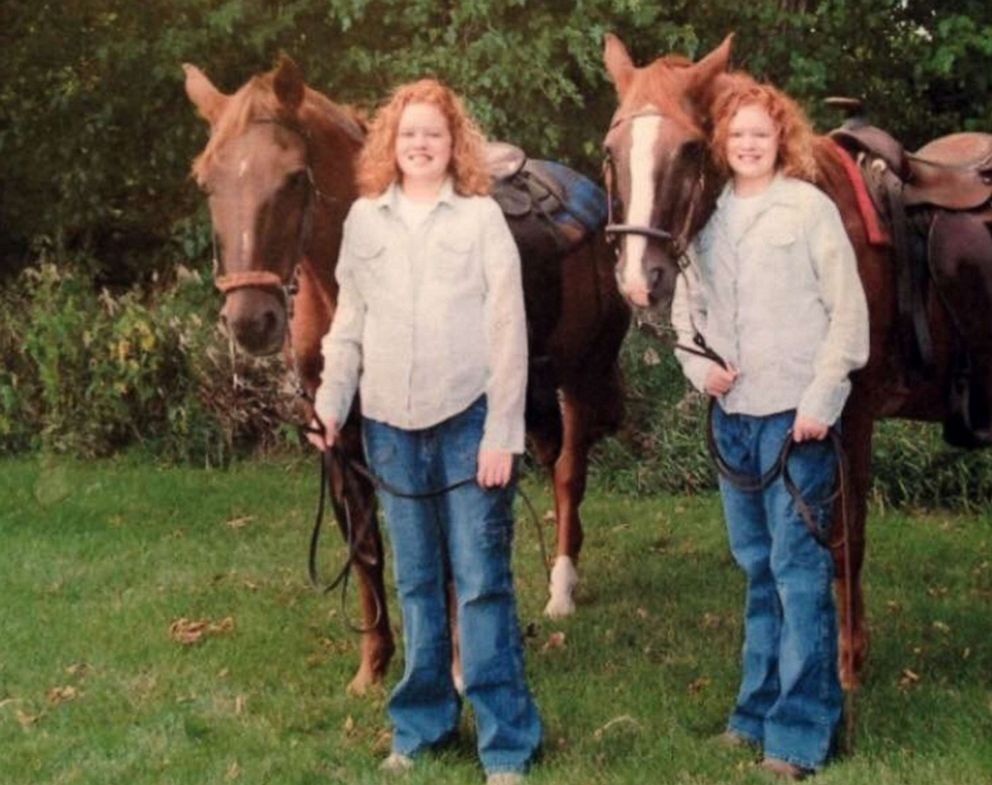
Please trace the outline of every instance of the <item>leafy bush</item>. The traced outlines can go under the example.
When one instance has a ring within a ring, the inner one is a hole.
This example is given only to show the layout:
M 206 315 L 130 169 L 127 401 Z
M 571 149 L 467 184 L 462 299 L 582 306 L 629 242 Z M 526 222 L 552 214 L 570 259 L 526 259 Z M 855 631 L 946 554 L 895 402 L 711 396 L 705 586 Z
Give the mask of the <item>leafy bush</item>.
M 182 275 L 176 284 L 147 295 L 133 288 L 115 296 L 105 289 L 97 290 L 85 277 L 48 263 L 22 272 L 17 289 L 11 287 L 0 304 L 0 341 L 6 370 L 0 378 L 0 453 L 35 447 L 85 457 L 104 456 L 126 447 L 140 446 L 167 460 L 224 463 L 235 452 L 272 445 L 286 438 L 279 422 L 292 415 L 279 387 L 282 364 L 278 358 L 258 361 L 235 355 L 209 315 L 215 308 L 214 293 L 195 272 Z
M 47 263 L 23 272 L 16 286 L 0 291 L 0 455 L 35 449 L 92 457 L 137 448 L 161 461 L 224 464 L 234 455 L 282 447 L 296 440 L 289 423 L 302 418 L 285 377 L 282 358 L 254 359 L 235 353 L 215 323 L 216 294 L 198 273 L 182 271 L 174 284 L 143 293 L 133 289 L 114 296 L 77 274 Z M 634 328 L 623 345 L 622 362 L 626 379 L 627 416 L 620 433 L 597 446 L 592 455 L 592 475 L 603 488 L 636 496 L 661 492 L 692 493 L 715 489 L 716 474 L 704 444 L 706 400 L 688 387 L 670 350 L 649 332 Z M 939 425 L 890 420 L 878 423 L 874 446 L 874 501 L 882 505 L 979 509 L 992 503 L 992 451 L 968 452 L 949 448 L 941 441 Z
M 42 419 L 42 411 L 40 405 L 40 381 L 35 369 L 23 349 L 23 339 L 27 326 L 26 322 L 30 307 L 30 297 L 18 288 L 0 288 L 0 357 L 4 358 L 0 371 L 0 455 L 40 447 L 40 430 Z

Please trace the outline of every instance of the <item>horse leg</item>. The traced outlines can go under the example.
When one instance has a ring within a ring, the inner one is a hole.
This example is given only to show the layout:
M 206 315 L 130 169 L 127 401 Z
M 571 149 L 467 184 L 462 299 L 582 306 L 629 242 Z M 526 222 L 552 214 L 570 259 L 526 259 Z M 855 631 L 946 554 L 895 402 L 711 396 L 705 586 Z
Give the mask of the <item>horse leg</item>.
M 551 573 L 549 589 L 550 597 L 543 613 L 550 618 L 564 618 L 575 612 L 574 594 L 579 578 L 576 566 L 583 539 L 583 533 L 579 510 L 585 492 L 590 445 L 589 432 L 593 413 L 568 390 L 564 390 L 562 400 L 563 434 L 561 451 L 553 466 L 553 479 L 555 499 L 557 536 L 556 556 Z
M 384 551 L 382 538 L 377 523 L 374 490 L 367 481 L 354 475 L 347 479 L 338 465 L 334 463 L 330 477 L 333 500 L 343 535 L 348 538 L 347 520 L 353 528 L 354 550 L 353 568 L 357 576 L 359 600 L 363 620 L 359 669 L 346 688 L 349 694 L 361 696 L 371 687 L 382 682 L 395 647 L 389 620 L 384 579 Z M 340 446 L 351 458 L 360 454 L 358 426 L 349 424 L 341 433 Z
M 871 417 L 852 415 L 844 417 L 842 435 L 843 446 L 848 462 L 848 487 L 838 500 L 835 510 L 835 521 L 844 521 L 840 516 L 846 516 L 846 523 L 835 539 L 836 545 L 833 550 L 840 639 L 839 652 L 839 671 L 843 688 L 847 691 L 855 690 L 861 683 L 861 673 L 869 651 L 869 633 L 864 611 L 864 604 L 860 578 L 865 552 L 865 534 L 870 473 L 871 446 L 874 423 Z M 860 407 L 848 406 L 849 411 Z

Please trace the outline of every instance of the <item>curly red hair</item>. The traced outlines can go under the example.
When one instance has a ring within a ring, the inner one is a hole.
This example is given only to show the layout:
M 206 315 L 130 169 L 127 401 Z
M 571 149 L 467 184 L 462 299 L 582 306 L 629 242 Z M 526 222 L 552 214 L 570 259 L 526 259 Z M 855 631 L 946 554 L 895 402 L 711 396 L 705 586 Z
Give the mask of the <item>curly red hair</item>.
M 368 136 L 359 158 L 357 176 L 359 191 L 364 196 L 372 197 L 380 195 L 393 183 L 400 180 L 401 174 L 396 162 L 395 147 L 400 118 L 408 105 L 415 103 L 427 103 L 436 106 L 445 117 L 452 137 L 452 149 L 449 172 L 452 177 L 454 190 L 464 196 L 489 194 L 490 178 L 485 161 L 485 137 L 465 109 L 461 100 L 451 89 L 435 79 L 426 78 L 396 88 L 387 103 L 378 110 L 371 122 Z
M 811 125 L 801 107 L 791 98 L 770 84 L 758 82 L 746 74 L 729 74 L 721 78 L 723 85 L 712 107 L 713 130 L 711 136 L 711 148 L 716 164 L 726 174 L 731 174 L 726 152 L 730 122 L 741 108 L 748 105 L 758 105 L 766 110 L 778 130 L 778 157 L 776 169 L 786 175 L 813 182 L 817 178 L 818 169 L 814 156 L 815 135 Z

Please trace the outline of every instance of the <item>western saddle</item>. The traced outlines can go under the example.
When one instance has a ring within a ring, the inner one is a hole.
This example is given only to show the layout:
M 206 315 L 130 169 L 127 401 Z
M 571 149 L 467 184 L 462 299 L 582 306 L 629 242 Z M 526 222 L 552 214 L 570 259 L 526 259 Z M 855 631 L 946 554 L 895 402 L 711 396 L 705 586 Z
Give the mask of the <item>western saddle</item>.
M 992 322 L 987 318 L 992 309 L 992 133 L 962 132 L 938 138 L 911 154 L 887 132 L 869 123 L 863 115 L 861 101 L 845 98 L 830 98 L 828 104 L 844 110 L 848 116 L 844 124 L 829 136 L 855 159 L 877 210 L 887 224 L 896 263 L 897 311 L 902 326 L 903 349 L 914 377 L 931 377 L 935 369 L 926 305 L 928 289 L 932 286 L 954 324 L 956 346 L 950 390 L 950 415 L 944 424 L 945 440 L 960 447 L 992 446 Z

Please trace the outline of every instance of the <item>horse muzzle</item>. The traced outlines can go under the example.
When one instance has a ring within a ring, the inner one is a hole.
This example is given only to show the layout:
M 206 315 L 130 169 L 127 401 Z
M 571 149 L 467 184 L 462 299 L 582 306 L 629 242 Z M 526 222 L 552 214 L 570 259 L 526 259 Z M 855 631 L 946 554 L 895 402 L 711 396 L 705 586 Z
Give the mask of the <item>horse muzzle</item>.
M 222 322 L 239 347 L 253 356 L 266 356 L 278 352 L 284 344 L 287 321 L 287 312 L 282 294 L 266 289 L 243 287 L 227 293 L 220 317 Z

